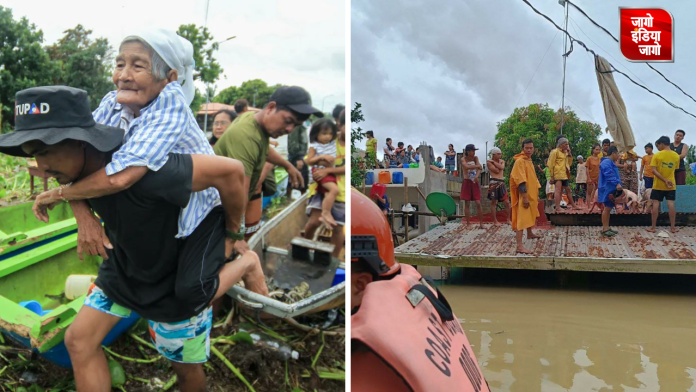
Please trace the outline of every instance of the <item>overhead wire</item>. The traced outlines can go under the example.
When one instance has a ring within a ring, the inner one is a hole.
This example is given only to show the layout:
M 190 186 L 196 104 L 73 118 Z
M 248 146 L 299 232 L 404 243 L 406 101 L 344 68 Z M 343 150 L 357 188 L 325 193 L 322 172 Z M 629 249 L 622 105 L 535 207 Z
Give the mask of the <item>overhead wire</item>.
M 619 44 L 619 41 L 612 33 L 592 19 L 588 14 L 579 7 L 569 0 L 564 0 L 569 4 L 573 6 L 576 9 L 595 25 L 601 29 L 609 35 Z M 696 102 L 696 99 L 686 92 L 680 87 L 676 84 L 670 80 L 663 74 L 658 70 L 648 63 L 645 63 L 647 66 L 664 78 L 667 82 L 671 84 L 685 95 L 689 97 L 692 101 Z
M 568 57 L 573 52 L 573 44 L 576 43 L 581 46 L 587 51 L 591 53 L 596 57 L 598 56 L 596 52 L 591 49 L 583 42 L 575 38 L 566 30 L 557 25 L 551 18 L 537 10 L 528 0 L 521 0 L 526 4 L 536 13 L 544 18 L 554 25 L 559 30 L 566 34 L 570 41 L 570 47 L 568 51 L 562 55 Z M 696 119 L 696 115 L 695 115 L 676 105 L 671 102 L 658 93 L 654 92 L 645 86 L 635 81 L 626 74 L 618 69 L 610 63 L 609 64 L 613 70 L 607 71 L 597 71 L 601 73 L 608 73 L 617 72 L 625 77 L 631 82 L 644 89 L 652 94 L 657 96 L 666 102 L 675 109 L 678 109 Z
M 526 86 L 522 94 L 518 100 L 515 106 L 516 108 L 517 106 L 527 90 L 538 70 L 541 64 L 545 58 L 551 46 L 558 34 L 557 30 L 556 34 L 552 40 L 549 44 L 542 58 L 536 68 L 532 76 Z

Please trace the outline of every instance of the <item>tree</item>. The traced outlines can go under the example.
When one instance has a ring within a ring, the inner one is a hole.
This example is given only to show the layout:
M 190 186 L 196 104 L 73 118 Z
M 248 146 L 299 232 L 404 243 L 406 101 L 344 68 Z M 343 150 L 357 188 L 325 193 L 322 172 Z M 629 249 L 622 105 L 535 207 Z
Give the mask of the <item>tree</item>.
M 44 40 L 42 31 L 37 29 L 35 25 L 30 23 L 26 18 L 22 18 L 18 21 L 14 21 L 11 9 L 0 6 L 0 105 L 2 112 L 2 121 L 0 128 L 3 132 L 9 132 L 14 125 L 15 94 L 19 91 L 27 88 L 51 84 L 60 70 L 50 59 L 42 46 Z
M 213 56 L 215 51 L 219 50 L 219 43 L 214 42 L 208 46 L 208 43 L 213 41 L 214 38 L 206 27 L 198 27 L 194 24 L 180 25 L 177 34 L 187 39 L 192 43 L 194 51 L 193 57 L 195 62 L 194 80 L 200 80 L 207 84 L 212 84 L 216 82 L 223 71 L 222 67 Z M 200 93 L 196 88 L 196 95 L 190 107 L 194 113 L 198 111 L 201 105 L 205 100 L 205 95 Z
M 495 137 L 495 146 L 500 148 L 504 159 L 507 163 L 504 176 L 508 178 L 513 165 L 513 157 L 521 151 L 521 142 L 528 138 L 534 141 L 535 151 L 532 157 L 534 165 L 537 169 L 537 175 L 543 185 L 545 177 L 542 172 L 538 170 L 538 165 L 545 167 L 550 151 L 556 147 L 556 138 L 560 133 L 562 113 L 560 109 L 555 111 L 546 104 L 533 104 L 526 107 L 518 108 L 506 119 L 497 124 L 497 133 Z M 574 158 L 578 155 L 589 156 L 593 144 L 598 142 L 601 131 L 600 125 L 579 119 L 575 112 L 566 107 L 564 118 L 563 134 L 569 141 Z M 571 178 L 575 175 L 576 165 L 572 165 L 571 170 Z
M 114 85 L 112 81 L 113 51 L 106 38 L 98 38 L 94 41 L 90 40 L 91 30 L 87 30 L 79 24 L 73 29 L 65 30 L 65 36 L 54 44 L 45 48 L 51 60 L 55 62 L 61 71 L 54 80 L 53 84 L 60 85 L 65 85 L 86 90 L 89 96 L 91 109 L 95 110 L 106 93 L 114 89 Z
M 366 166 L 364 158 L 363 158 L 357 154 L 351 154 L 351 186 L 358 188 L 362 186 L 366 173 Z M 357 151 L 357 144 L 366 136 L 361 127 L 356 128 L 351 128 L 351 151 Z M 362 113 L 361 104 L 356 102 L 354 107 L 351 111 L 351 124 L 356 124 L 365 121 Z
M 215 102 L 224 103 L 232 106 L 238 99 L 246 99 L 250 105 L 259 108 L 261 108 L 269 102 L 271 96 L 276 89 L 282 85 L 278 84 L 269 87 L 265 81 L 258 79 L 244 81 L 240 87 L 232 86 L 221 91 L 213 100 Z

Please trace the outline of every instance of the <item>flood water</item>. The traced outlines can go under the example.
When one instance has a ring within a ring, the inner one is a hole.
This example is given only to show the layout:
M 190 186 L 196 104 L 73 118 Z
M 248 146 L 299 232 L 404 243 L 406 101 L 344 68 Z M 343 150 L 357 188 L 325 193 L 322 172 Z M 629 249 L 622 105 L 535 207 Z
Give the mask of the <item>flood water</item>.
M 500 392 L 615 391 L 696 391 L 696 277 L 628 274 L 570 273 L 570 282 L 563 287 L 559 286 L 558 273 L 550 272 L 474 270 L 473 277 L 466 270 L 464 282 L 440 287 L 463 326 L 492 391 Z

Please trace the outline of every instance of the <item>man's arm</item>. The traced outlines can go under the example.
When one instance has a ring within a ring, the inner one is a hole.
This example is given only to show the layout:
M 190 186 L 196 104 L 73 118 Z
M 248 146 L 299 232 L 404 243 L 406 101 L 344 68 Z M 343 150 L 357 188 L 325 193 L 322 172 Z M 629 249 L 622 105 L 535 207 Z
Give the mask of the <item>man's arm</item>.
M 685 159 L 688 152 L 688 145 L 686 143 L 682 143 L 683 145 L 682 151 L 679 155 L 681 159 Z
M 192 192 L 198 192 L 212 187 L 218 190 L 225 213 L 226 229 L 236 233 L 240 231 L 241 219 L 246 205 L 247 197 L 248 181 L 244 173 L 244 168 L 241 162 L 230 158 L 206 155 L 191 155 L 193 162 Z M 230 256 L 235 241 L 228 238 L 226 242 L 226 257 Z
M 500 172 L 500 168 L 491 160 L 487 160 L 488 167 L 490 172 L 493 174 L 499 174 Z
M 275 165 L 283 167 L 287 171 L 289 175 L 290 181 L 294 188 L 300 188 L 304 187 L 304 180 L 300 171 L 296 168 L 288 161 L 282 158 L 283 157 L 272 148 L 270 146 L 268 154 L 266 161 Z

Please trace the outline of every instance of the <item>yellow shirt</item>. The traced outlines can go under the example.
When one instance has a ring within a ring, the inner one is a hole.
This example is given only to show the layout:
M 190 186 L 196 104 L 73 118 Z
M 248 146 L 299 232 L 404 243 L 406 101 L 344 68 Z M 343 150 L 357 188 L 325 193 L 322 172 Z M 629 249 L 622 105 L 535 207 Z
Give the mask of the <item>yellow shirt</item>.
M 572 158 L 565 153 L 557 148 L 552 150 L 547 161 L 547 165 L 550 169 L 551 173 L 551 177 L 553 177 L 555 181 L 560 180 L 569 180 L 570 165 L 572 164 Z
M 371 153 L 376 153 L 377 142 L 377 138 L 367 139 L 367 145 L 366 152 Z
M 643 174 L 643 176 L 649 178 L 653 178 L 653 173 L 651 165 L 652 157 L 654 156 L 649 156 L 647 155 L 642 158 L 642 162 L 641 165 L 644 169 Z
M 345 196 L 346 188 L 345 181 L 346 175 L 336 175 L 337 185 L 339 189 L 339 193 L 336 198 L 336 201 L 340 202 L 345 203 Z M 336 140 L 336 146 L 335 167 L 345 166 L 345 146 L 342 146 L 340 142 Z M 316 194 L 318 184 L 315 182 L 310 185 L 308 189 L 308 193 L 310 197 Z
M 652 166 L 653 171 L 657 170 L 664 178 L 675 184 L 675 170 L 679 168 L 680 156 L 675 152 L 669 149 L 666 149 L 654 154 L 651 161 L 650 166 Z M 674 186 L 669 189 L 665 183 L 655 176 L 653 185 L 653 189 L 657 190 L 668 191 L 677 189 Z

